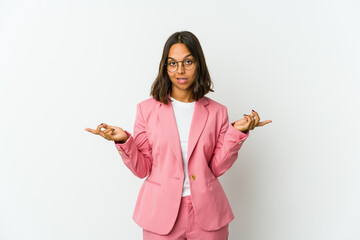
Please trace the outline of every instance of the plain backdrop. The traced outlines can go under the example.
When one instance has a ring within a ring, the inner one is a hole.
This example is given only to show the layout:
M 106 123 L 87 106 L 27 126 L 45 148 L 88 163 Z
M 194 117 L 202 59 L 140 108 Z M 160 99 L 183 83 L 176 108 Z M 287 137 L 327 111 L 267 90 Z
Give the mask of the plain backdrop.
M 249 1 L 106 1 L 54 0 L 8 1 L 0 0 L 0 140 L 0 240 L 89 240 L 142 239 L 142 230 L 131 218 L 143 179 L 136 178 L 125 166 L 113 143 L 84 131 L 103 122 L 133 131 L 137 103 L 150 97 L 150 87 L 156 76 L 164 44 L 169 36 L 176 31 L 187 30 L 192 32 L 200 39 L 216 92 L 206 95 L 228 107 L 230 121 L 235 121 L 253 109 L 259 113 L 262 120 L 272 119 L 272 123 L 253 130 L 239 152 L 239 157 L 231 169 L 219 178 L 229 199 L 236 218 L 230 224 L 230 240 L 360 240 L 360 153 L 359 128 L 360 53 L 359 2 L 355 0 Z

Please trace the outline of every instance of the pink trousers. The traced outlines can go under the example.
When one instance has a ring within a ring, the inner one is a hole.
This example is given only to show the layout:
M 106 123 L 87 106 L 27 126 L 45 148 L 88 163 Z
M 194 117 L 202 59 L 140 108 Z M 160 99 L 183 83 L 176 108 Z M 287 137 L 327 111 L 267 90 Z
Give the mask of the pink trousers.
M 227 240 L 229 233 L 228 228 L 229 224 L 220 229 L 215 231 L 206 231 L 200 228 L 196 220 L 195 215 L 192 204 L 190 195 L 189 195 L 182 198 L 179 213 L 174 226 L 170 233 L 167 235 L 159 235 L 155 233 L 143 229 L 143 240 Z

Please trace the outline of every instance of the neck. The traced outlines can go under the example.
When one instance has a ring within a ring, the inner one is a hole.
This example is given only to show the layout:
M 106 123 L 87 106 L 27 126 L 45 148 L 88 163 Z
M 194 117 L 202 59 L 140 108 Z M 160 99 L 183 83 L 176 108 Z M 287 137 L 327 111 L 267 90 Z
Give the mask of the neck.
M 191 99 L 191 95 L 187 94 L 178 94 L 170 93 L 170 96 L 175 99 L 181 102 L 193 102 L 192 97 Z
M 173 90 L 170 94 L 171 97 L 179 101 L 189 103 L 189 102 L 193 102 L 193 101 L 191 97 L 191 93 L 189 92 L 174 92 Z

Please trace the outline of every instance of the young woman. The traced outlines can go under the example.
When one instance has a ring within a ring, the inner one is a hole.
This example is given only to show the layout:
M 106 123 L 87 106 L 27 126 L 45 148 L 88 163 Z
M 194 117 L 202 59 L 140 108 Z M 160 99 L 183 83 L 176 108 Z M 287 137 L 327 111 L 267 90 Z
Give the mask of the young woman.
M 177 32 L 170 36 L 165 45 L 160 63 L 158 75 L 152 86 L 151 97 L 137 104 L 136 117 L 133 134 L 121 128 L 103 123 L 98 126 L 96 130 L 85 128 L 89 132 L 99 135 L 108 140 L 113 141 L 125 165 L 137 176 L 141 178 L 146 178 L 140 190 L 132 219 L 143 229 L 143 240 L 165 239 L 170 240 L 186 239 L 193 240 L 224 240 L 228 238 L 228 225 L 234 218 L 230 205 L 222 187 L 217 178 L 226 172 L 233 164 L 238 156 L 238 152 L 245 140 L 249 135 L 249 131 L 271 122 L 271 120 L 260 122 L 260 117 L 254 110 L 243 118 L 229 124 L 227 108 L 223 105 L 205 96 L 209 91 L 213 92 L 211 79 L 206 64 L 201 46 L 195 35 L 187 31 Z

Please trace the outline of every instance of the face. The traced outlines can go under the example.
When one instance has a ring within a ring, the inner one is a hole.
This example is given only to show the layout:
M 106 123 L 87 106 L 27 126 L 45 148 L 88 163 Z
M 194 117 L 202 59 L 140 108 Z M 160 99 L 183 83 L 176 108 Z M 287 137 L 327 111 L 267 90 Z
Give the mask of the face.
M 181 43 L 177 43 L 172 45 L 169 51 L 167 62 L 168 65 L 176 65 L 175 61 L 184 61 L 183 64 L 180 62 L 178 64 L 176 71 L 174 72 L 167 71 L 169 77 L 172 83 L 172 93 L 177 94 L 184 95 L 191 94 L 191 85 L 195 82 L 196 65 L 195 60 L 188 49 L 185 44 Z M 183 65 L 191 65 L 192 62 L 193 66 L 191 70 L 187 70 Z

